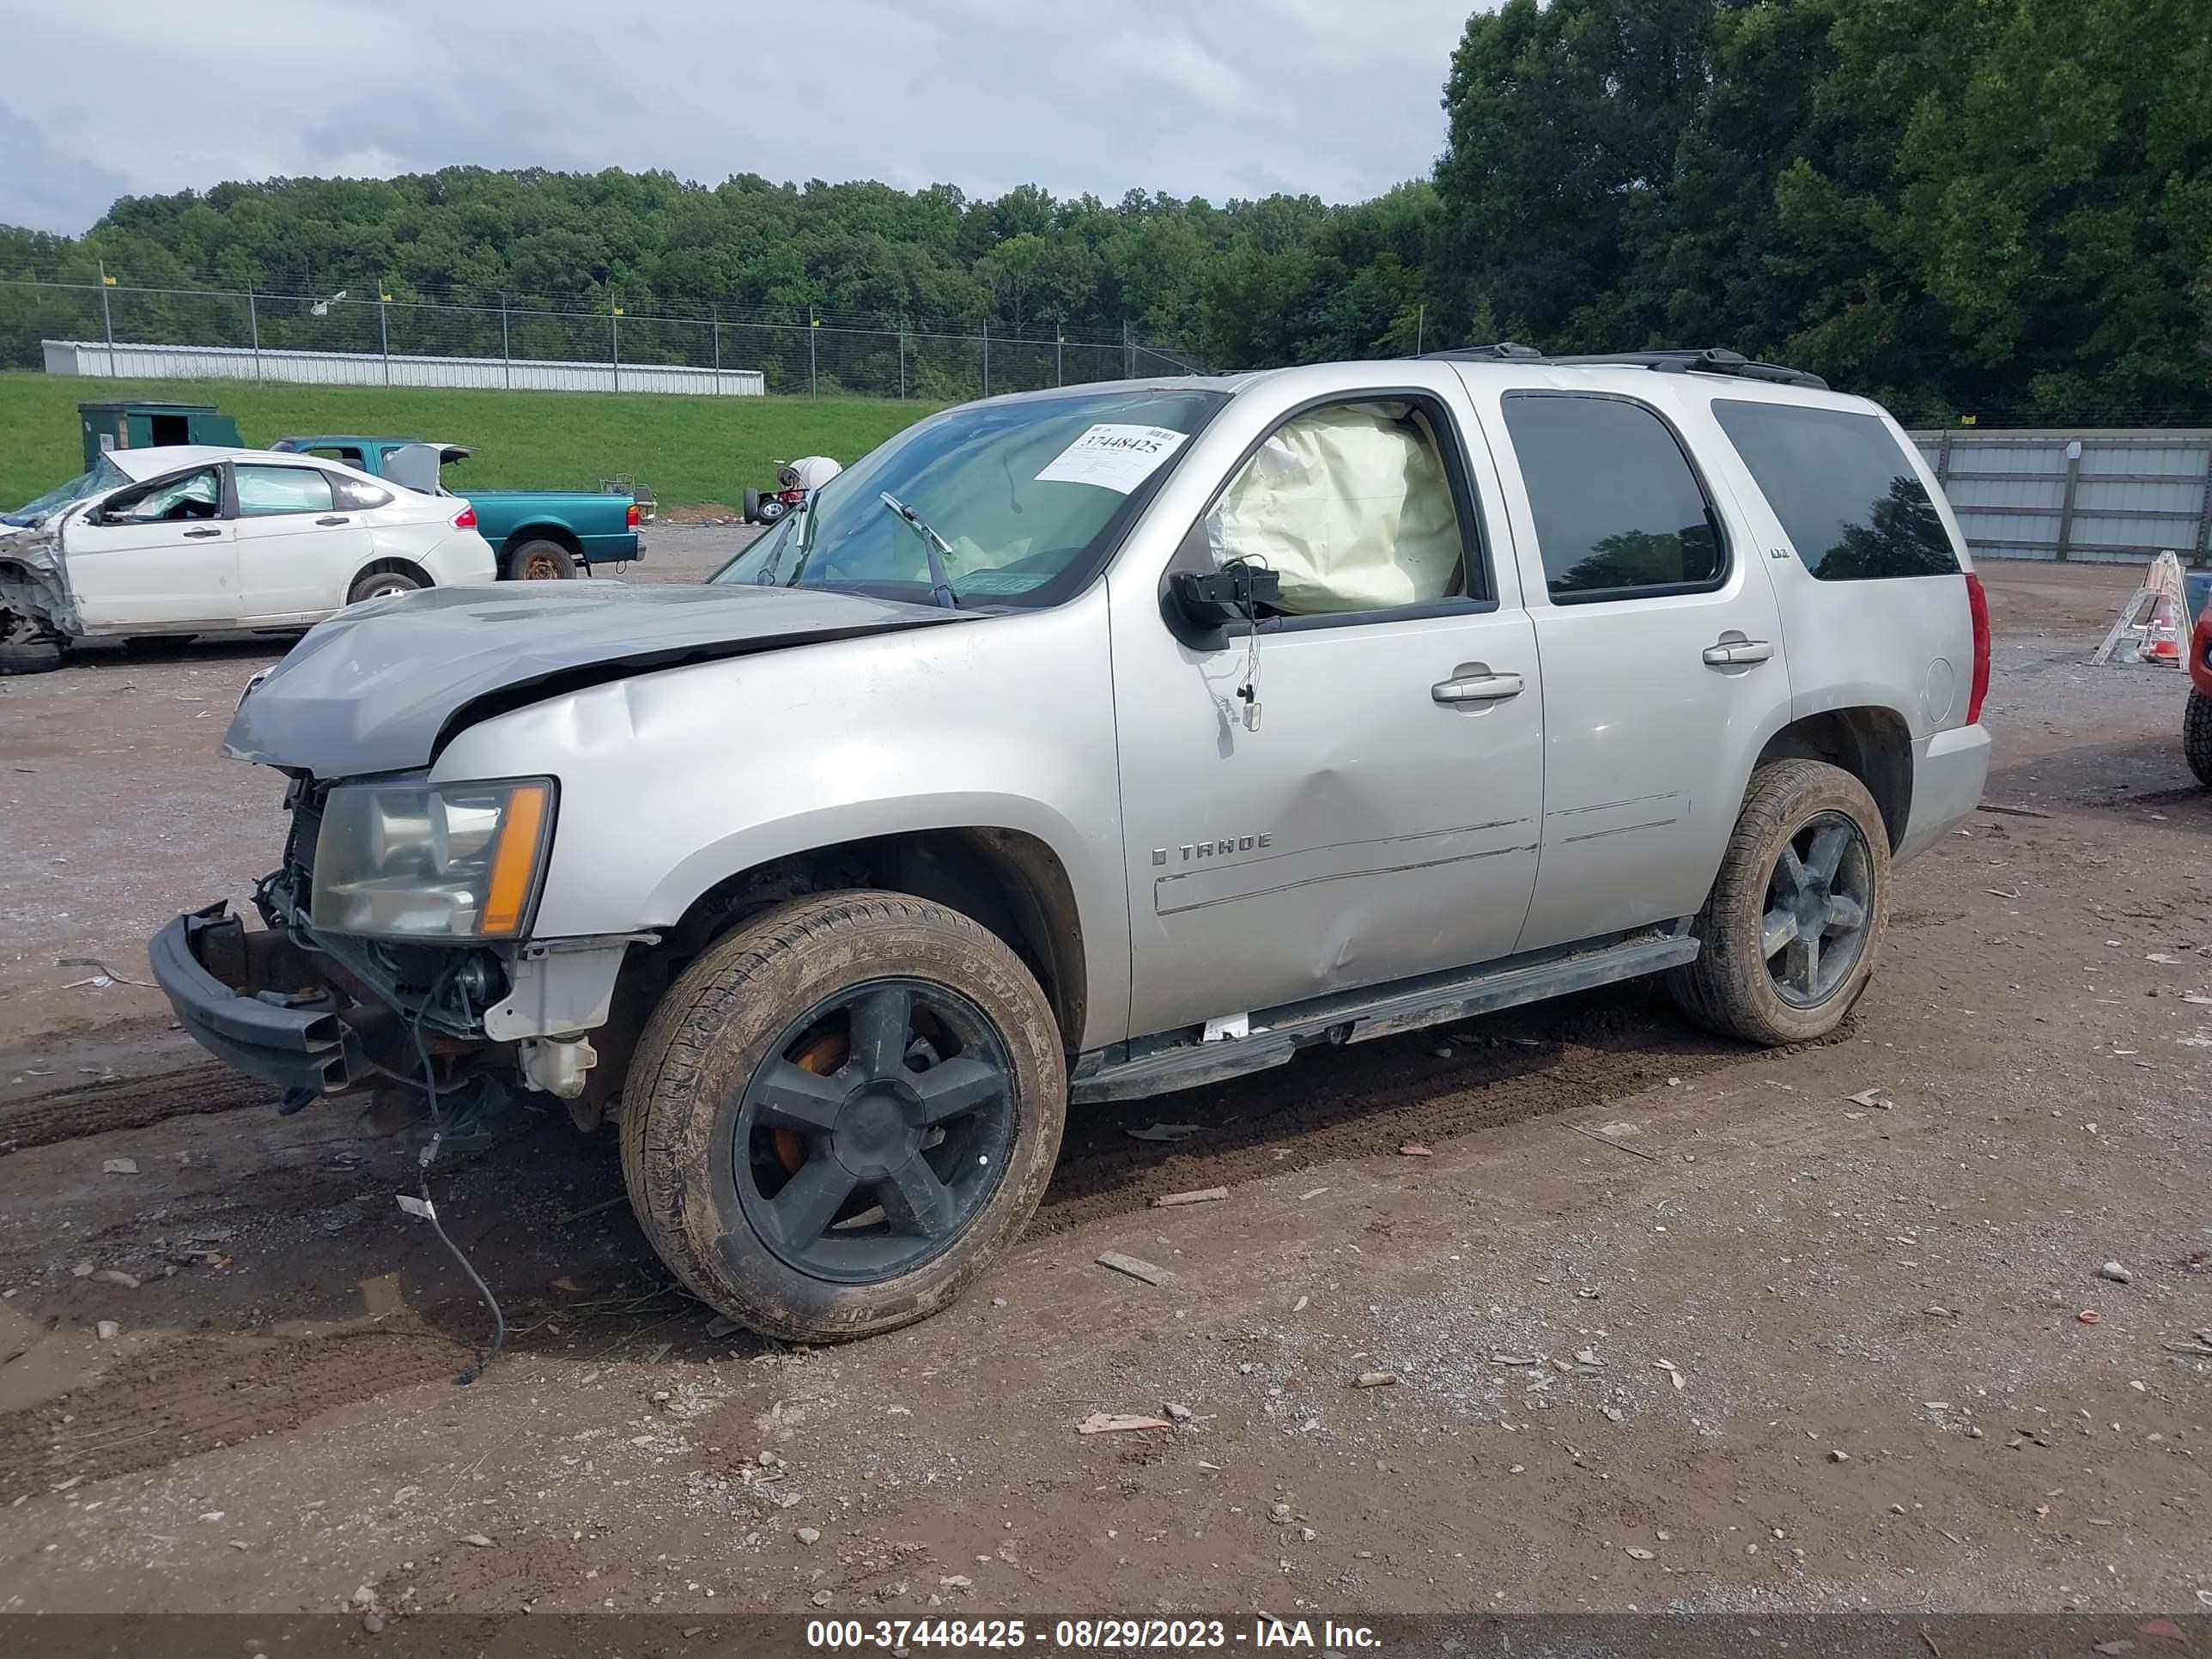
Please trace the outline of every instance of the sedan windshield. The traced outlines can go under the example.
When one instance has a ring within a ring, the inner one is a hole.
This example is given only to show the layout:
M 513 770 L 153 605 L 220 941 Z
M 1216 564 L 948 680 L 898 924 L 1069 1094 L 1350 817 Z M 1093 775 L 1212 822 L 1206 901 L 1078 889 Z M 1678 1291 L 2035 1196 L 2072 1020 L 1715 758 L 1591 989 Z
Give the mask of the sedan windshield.
M 1 518 L 0 522 L 15 527 L 34 527 L 59 508 L 131 482 L 128 476 L 103 454 L 96 466 Z
M 812 494 L 804 510 L 747 549 L 711 580 L 726 586 L 760 582 L 860 592 L 922 604 L 932 603 L 931 544 L 912 521 L 918 520 L 940 538 L 944 581 L 963 610 L 1059 604 L 1088 581 L 1130 518 L 1170 470 L 1185 443 L 1225 401 L 1225 392 L 1183 387 L 1122 387 L 1107 391 L 962 406 L 920 422 L 880 447 Z M 886 495 L 910 512 L 910 519 L 885 505 Z

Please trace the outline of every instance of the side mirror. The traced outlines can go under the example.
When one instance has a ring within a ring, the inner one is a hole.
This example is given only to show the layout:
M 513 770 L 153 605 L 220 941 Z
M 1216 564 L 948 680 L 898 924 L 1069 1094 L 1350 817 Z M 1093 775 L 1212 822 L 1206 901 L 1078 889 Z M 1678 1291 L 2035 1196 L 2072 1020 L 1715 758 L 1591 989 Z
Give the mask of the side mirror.
M 1170 579 L 1169 594 L 1177 611 L 1192 627 L 1210 630 L 1249 617 L 1258 605 L 1273 603 L 1279 591 L 1279 574 L 1269 568 L 1234 561 L 1214 571 L 1176 571 Z

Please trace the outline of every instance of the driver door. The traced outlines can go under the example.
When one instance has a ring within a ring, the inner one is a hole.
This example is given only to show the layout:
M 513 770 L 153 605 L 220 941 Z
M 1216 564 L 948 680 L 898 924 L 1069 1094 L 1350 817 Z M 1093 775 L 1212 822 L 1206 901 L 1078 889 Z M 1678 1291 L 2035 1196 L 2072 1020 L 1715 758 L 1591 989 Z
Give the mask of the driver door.
M 1235 406 L 1208 434 L 1219 443 L 1232 420 L 1265 420 L 1174 561 L 1199 569 L 1240 558 L 1279 574 L 1278 614 L 1262 622 L 1256 663 L 1248 629 L 1185 640 L 1164 619 L 1151 569 L 1115 571 L 1113 647 L 1131 934 L 1133 1036 L 1489 960 L 1511 951 L 1534 887 L 1542 790 L 1542 696 L 1534 632 L 1483 505 L 1496 491 L 1469 452 L 1457 385 L 1431 365 L 1406 364 L 1403 386 L 1343 394 L 1273 414 Z
M 87 635 L 195 631 L 236 626 L 240 617 L 234 526 L 221 465 L 214 465 L 178 473 L 115 494 L 70 519 L 62 532 L 66 575 L 79 612 L 82 632 Z

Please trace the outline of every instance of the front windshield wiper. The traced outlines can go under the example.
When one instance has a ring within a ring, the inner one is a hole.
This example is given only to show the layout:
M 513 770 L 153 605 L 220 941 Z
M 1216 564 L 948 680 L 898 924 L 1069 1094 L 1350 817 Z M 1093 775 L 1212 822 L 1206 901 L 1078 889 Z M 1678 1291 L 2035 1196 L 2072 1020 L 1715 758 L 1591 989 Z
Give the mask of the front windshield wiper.
M 957 609 L 959 604 L 946 578 L 942 556 L 951 553 L 951 546 L 912 509 L 887 491 L 880 494 L 881 503 L 902 520 L 921 537 L 924 544 L 930 577 L 933 601 L 944 609 Z

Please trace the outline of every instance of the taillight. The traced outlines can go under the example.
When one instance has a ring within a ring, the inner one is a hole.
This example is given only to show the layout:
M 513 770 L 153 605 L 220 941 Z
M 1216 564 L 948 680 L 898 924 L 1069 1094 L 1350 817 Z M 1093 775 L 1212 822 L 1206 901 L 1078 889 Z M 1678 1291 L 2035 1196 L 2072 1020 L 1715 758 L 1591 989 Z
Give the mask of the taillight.
M 471 530 L 477 528 L 478 521 L 472 505 L 464 507 L 451 521 L 456 529 Z
M 625 520 L 626 528 L 632 530 L 637 529 L 641 521 L 641 514 L 640 507 L 633 501 L 627 509 Z
M 1977 575 L 1969 572 L 1965 577 L 1972 623 L 1973 665 L 1969 702 L 1966 712 L 1966 724 L 1978 723 L 1990 679 L 1991 633 L 1989 610 L 1985 592 Z

